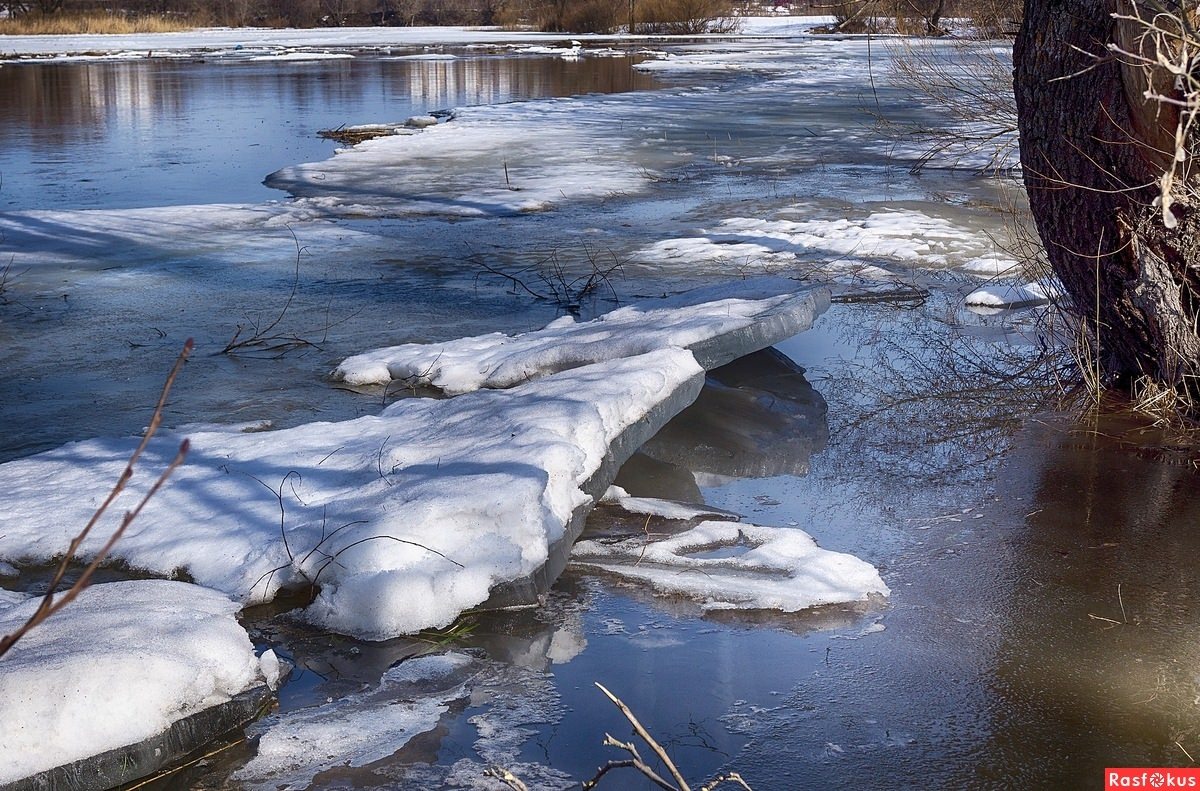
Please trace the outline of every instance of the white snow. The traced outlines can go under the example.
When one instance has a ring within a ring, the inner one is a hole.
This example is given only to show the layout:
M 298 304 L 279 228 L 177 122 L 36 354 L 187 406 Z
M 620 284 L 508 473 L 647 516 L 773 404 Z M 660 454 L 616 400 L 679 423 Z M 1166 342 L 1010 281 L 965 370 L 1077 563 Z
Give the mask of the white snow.
M 346 27 L 311 29 L 226 28 L 213 28 L 158 34 L 88 34 L 49 36 L 0 36 L 0 53 L 10 56 L 103 53 L 118 55 L 125 53 L 145 57 L 147 52 L 161 53 L 197 52 L 238 55 L 252 48 L 276 47 L 295 48 L 372 48 L 385 50 L 395 47 L 467 45 L 481 42 L 499 44 L 513 42 L 560 41 L 560 35 L 492 28 L 440 27 Z
M 29 596 L 25 594 L 0 588 L 0 613 L 1 613 L 27 600 Z M 11 569 L 14 576 L 17 570 L 7 564 L 0 564 L 0 566 L 7 566 L 7 569 L 1 569 L 7 574 L 7 570 Z
M 614 505 L 629 513 L 650 516 L 655 516 L 671 520 L 689 520 L 704 517 L 720 518 L 738 522 L 737 515 L 717 509 L 713 509 L 700 505 L 659 498 L 634 497 L 621 487 L 613 485 L 606 492 L 601 502 L 610 505 Z
M 251 733 L 261 733 L 256 757 L 234 774 L 233 779 L 253 789 L 307 788 L 315 775 L 332 767 L 361 767 L 392 755 L 415 736 L 435 728 L 449 703 L 470 693 L 463 686 L 474 674 L 474 660 L 462 653 L 413 658 L 388 670 L 377 687 L 322 706 L 273 715 L 252 726 Z M 420 689 L 426 684 L 435 687 L 431 692 Z
M 1025 283 L 988 285 L 974 291 L 965 298 L 965 302 L 968 306 L 998 309 L 1024 307 L 1045 304 L 1063 295 L 1062 285 L 1054 278 L 1046 278 L 1041 280 Z
M 812 276 L 888 279 L 895 274 L 866 262 L 877 261 L 926 268 L 960 267 L 973 273 L 999 273 L 1017 268 L 1017 262 L 995 251 L 993 242 L 981 232 L 949 218 L 914 209 L 882 207 L 864 216 L 847 206 L 847 217 L 802 219 L 735 217 L 723 220 L 710 229 L 698 229 L 696 237 L 665 239 L 637 251 L 637 260 L 660 265 L 693 266 L 704 261 L 729 270 L 768 271 L 798 270 Z M 791 215 L 807 211 L 801 206 L 779 210 L 776 215 Z
M 890 591 L 873 566 L 851 555 L 820 549 L 810 535 L 799 529 L 766 527 L 721 521 L 705 521 L 691 529 L 665 539 L 648 541 L 639 536 L 612 543 L 593 540 L 578 542 L 572 556 L 574 563 L 603 570 L 648 585 L 661 594 L 691 598 L 699 602 L 704 610 L 731 609 L 797 611 L 825 604 L 866 601 L 871 594 L 890 595 Z
M 347 53 L 337 53 L 306 50 L 281 50 L 272 53 L 250 57 L 246 59 L 253 62 L 304 61 L 333 60 L 353 59 L 354 55 Z
M 669 349 L 564 372 L 512 390 L 480 392 L 449 401 L 408 399 L 392 404 L 380 416 L 256 433 L 197 433 L 188 459 L 115 548 L 114 558 L 164 576 L 185 568 L 199 583 L 225 592 L 244 603 L 271 600 L 283 583 L 302 584 L 317 577 L 321 590 L 305 617 L 330 629 L 368 639 L 381 639 L 451 623 L 460 612 L 483 602 L 494 584 L 527 576 L 546 562 L 548 546 L 560 537 L 575 508 L 588 502 L 580 487 L 598 469 L 609 446 L 621 432 L 702 372 L 689 351 Z M 0 521 L 7 526 L 0 540 L 0 558 L 45 561 L 61 551 L 122 470 L 134 440 L 89 440 L 0 466 Z M 175 437 L 155 438 L 128 495 L 136 496 L 175 449 Z M 96 550 L 106 531 L 99 528 L 82 548 L 83 557 Z
M 747 280 L 683 293 L 669 298 L 648 301 L 619 308 L 588 322 L 577 322 L 570 316 L 561 317 L 539 330 L 515 336 L 494 333 L 435 344 L 405 344 L 366 352 L 344 360 L 333 372 L 334 378 L 353 384 L 382 384 L 397 380 L 411 386 L 431 385 L 453 395 L 485 388 L 505 388 L 554 372 L 611 359 L 628 357 L 667 347 L 685 347 L 750 326 L 770 311 L 808 297 L 807 291 L 797 294 L 791 281 Z
M 630 158 L 622 142 L 608 133 L 612 120 L 606 113 L 595 113 L 586 97 L 458 108 L 449 122 L 429 126 L 416 135 L 375 138 L 341 151 L 326 161 L 289 166 L 266 177 L 265 184 L 307 199 L 323 211 L 338 207 L 369 216 L 405 213 L 465 216 L 499 216 L 545 211 L 570 201 L 603 199 L 614 195 L 641 192 L 648 186 L 648 171 Z
M 10 782 L 48 769 L 152 737 L 187 715 L 224 702 L 264 680 L 248 636 L 235 617 L 241 605 L 218 593 L 190 584 L 166 581 L 133 581 L 95 585 L 84 590 L 74 602 L 28 633 L 0 661 L 0 699 L 4 702 L 0 723 L 0 783 Z M 37 599 L 0 612 L 0 634 L 9 634 L 38 607 Z

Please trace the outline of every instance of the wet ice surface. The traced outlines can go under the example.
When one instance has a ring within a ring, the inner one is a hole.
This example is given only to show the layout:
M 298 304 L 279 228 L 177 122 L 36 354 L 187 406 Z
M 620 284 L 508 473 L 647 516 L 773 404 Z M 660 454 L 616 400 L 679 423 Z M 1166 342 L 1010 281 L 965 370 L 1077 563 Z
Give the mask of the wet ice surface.
M 269 422 L 278 427 L 376 412 L 395 393 L 336 390 L 322 376 L 348 356 L 392 342 L 425 342 L 542 327 L 561 313 L 477 265 L 518 273 L 549 264 L 586 274 L 597 250 L 625 263 L 613 287 L 622 300 L 794 265 L 804 277 L 827 277 L 849 299 L 871 280 L 931 290 L 926 302 L 837 304 L 814 330 L 777 346 L 789 358 L 713 374 L 699 404 L 627 465 L 618 483 L 635 496 L 702 503 L 742 514 L 751 522 L 803 529 L 829 550 L 852 553 L 877 566 L 894 594 L 884 611 L 822 610 L 790 616 L 697 614 L 690 601 L 570 570 L 541 611 L 479 617 L 452 645 L 481 651 L 496 671 L 468 699 L 430 699 L 417 736 L 315 762 L 315 787 L 479 787 L 484 765 L 503 764 L 542 788 L 588 777 L 613 754 L 599 745 L 603 734 L 628 728 L 590 684 L 599 680 L 624 699 L 694 779 L 736 768 L 757 788 L 949 785 L 1056 787 L 1092 785 L 1105 765 L 1171 765 L 1200 742 L 1194 716 L 1197 651 L 1182 635 L 1195 631 L 1195 473 L 1141 425 L 1026 419 L 1056 403 L 1043 368 L 1003 386 L 994 369 L 1024 368 L 1041 328 L 1030 313 L 974 317 L 961 300 L 1005 264 L 985 236 L 1003 231 L 995 189 L 971 175 L 931 169 L 916 177 L 888 154 L 864 108 L 875 99 L 862 77 L 867 41 L 705 44 L 678 53 L 752 66 L 738 69 L 696 68 L 655 92 L 567 101 L 589 154 L 539 213 L 471 218 L 408 214 L 411 204 L 320 195 L 317 166 L 305 169 L 304 198 L 269 206 L 0 216 L 4 250 L 16 271 L 1 307 L 5 459 L 91 436 L 131 433 L 142 427 L 161 376 L 185 336 L 201 344 L 168 411 L 168 424 Z M 370 695 L 394 664 L 430 647 L 412 639 L 363 644 L 307 629 L 283 618 L 252 611 L 245 617 L 257 641 L 278 646 L 299 668 L 281 695 L 279 722 L 356 695 Z M 503 183 L 506 151 L 486 147 L 440 181 L 435 169 L 413 169 L 425 198 L 460 202 L 465 190 L 517 200 Z M 559 126 L 539 130 L 537 102 L 463 114 L 453 124 L 518 124 L 542 152 Z M 224 787 L 255 758 L 250 746 L 180 777 L 179 787 Z M 236 330 L 270 325 L 296 282 L 296 292 L 272 342 L 229 357 L 216 354 Z M 896 116 L 928 120 L 918 102 L 881 81 L 875 96 Z M 599 197 L 578 188 L 609 159 L 629 188 Z M 647 256 L 680 239 L 737 251 L 731 255 Z M 593 530 L 632 534 L 661 527 L 644 515 L 606 525 L 598 513 Z M 580 307 L 585 318 L 612 306 L 601 299 Z M 920 234 L 887 223 L 919 220 Z M 509 165 L 537 165 L 518 150 Z

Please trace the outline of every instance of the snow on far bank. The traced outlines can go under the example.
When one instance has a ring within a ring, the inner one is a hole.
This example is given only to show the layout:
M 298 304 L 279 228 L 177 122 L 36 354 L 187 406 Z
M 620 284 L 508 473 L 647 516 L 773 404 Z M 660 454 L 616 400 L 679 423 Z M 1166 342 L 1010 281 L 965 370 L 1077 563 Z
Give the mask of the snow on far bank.
M 972 292 L 964 299 L 967 307 L 978 307 L 994 309 L 1020 308 L 1045 304 L 1062 296 L 1064 292 L 1061 285 L 1056 278 L 1046 278 L 1041 280 L 1025 283 L 987 285 Z
M 346 48 L 351 49 L 368 48 L 386 52 L 391 48 L 433 46 L 503 45 L 517 43 L 543 43 L 556 46 L 571 34 L 551 33 L 490 27 L 439 26 L 435 27 L 351 27 L 300 29 L 250 28 L 207 28 L 167 33 L 46 35 L 0 35 L 0 57 L 68 55 L 107 53 L 145 57 L 149 53 L 192 53 L 218 51 L 237 52 L 237 48 L 273 47 Z M 774 37 L 804 34 L 819 24 L 830 22 L 830 17 L 746 17 L 741 20 L 741 34 L 748 37 Z M 572 34 L 582 42 L 661 41 L 661 36 Z M 689 38 L 729 38 L 725 35 L 688 37 Z
M 659 593 L 697 600 L 705 611 L 727 609 L 796 611 L 827 604 L 866 601 L 871 594 L 890 595 L 890 591 L 873 566 L 851 555 L 821 549 L 807 532 L 793 528 L 777 528 L 721 521 L 706 521 L 688 530 L 664 539 L 645 540 L 642 535 L 617 542 L 593 540 L 578 542 L 572 554 L 573 562 L 647 584 Z
M 961 267 L 974 274 L 1010 271 L 1018 264 L 995 250 L 995 244 L 981 232 L 951 220 L 914 209 L 881 207 L 864 217 L 800 220 L 784 218 L 804 209 L 782 210 L 772 219 L 741 217 L 728 218 L 711 229 L 699 229 L 695 237 L 666 239 L 639 250 L 634 259 L 658 265 L 692 265 L 705 261 L 729 267 L 776 271 L 817 260 L 818 273 L 864 277 L 888 276 L 886 270 L 862 271 L 866 261 L 879 260 L 917 267 L 942 268 Z
M 220 51 L 235 54 L 247 48 L 277 47 L 300 48 L 370 48 L 385 51 L 392 47 L 449 46 L 485 43 L 499 45 L 515 42 L 562 41 L 563 35 L 489 28 L 441 27 L 347 27 L 342 28 L 286 29 L 252 28 L 212 28 L 157 34 L 87 34 L 48 36 L 0 36 L 0 57 L 66 55 L 92 53 L 136 53 L 143 57 L 149 52 L 209 52 Z
M 398 379 L 409 386 L 432 385 L 449 394 L 461 394 L 483 388 L 505 388 L 547 374 L 605 360 L 636 355 L 664 347 L 688 347 L 750 326 L 775 311 L 786 310 L 793 302 L 799 310 L 809 306 L 812 295 L 792 281 L 774 279 L 740 281 L 691 291 L 661 300 L 650 300 L 613 310 L 593 320 L 580 323 L 565 315 L 539 330 L 515 336 L 494 333 L 434 344 L 406 344 L 371 351 L 346 359 L 335 370 L 332 377 L 353 384 L 384 384 Z
M 627 428 L 703 374 L 691 353 L 676 348 L 564 372 L 511 390 L 474 393 L 451 401 L 407 399 L 391 405 L 379 416 L 248 434 L 221 432 L 192 434 L 190 456 L 116 546 L 113 558 L 164 576 L 184 568 L 198 582 L 247 603 L 271 600 L 285 583 L 304 585 L 316 578 L 321 591 L 303 617 L 333 630 L 367 639 L 381 639 L 451 623 L 463 610 L 485 602 L 493 585 L 529 576 L 547 561 L 549 546 L 562 536 L 574 509 L 590 502 L 580 488 L 599 468 L 611 444 Z M 0 559 L 43 562 L 59 553 L 120 474 L 134 439 L 83 441 L 0 466 Z M 157 468 L 174 455 L 177 438 L 162 434 L 151 443 L 127 495 L 138 498 Z M 95 552 L 107 531 L 101 526 L 81 549 L 83 558 Z
M 168 581 L 145 580 L 94 585 L 84 590 L 75 602 L 31 631 L 0 659 L 0 700 L 4 704 L 0 722 L 0 784 L 153 737 L 181 718 L 227 701 L 242 692 L 267 680 L 248 636 L 235 617 L 241 605 L 218 593 L 194 585 Z M 0 612 L 0 635 L 12 632 L 39 606 L 39 598 Z

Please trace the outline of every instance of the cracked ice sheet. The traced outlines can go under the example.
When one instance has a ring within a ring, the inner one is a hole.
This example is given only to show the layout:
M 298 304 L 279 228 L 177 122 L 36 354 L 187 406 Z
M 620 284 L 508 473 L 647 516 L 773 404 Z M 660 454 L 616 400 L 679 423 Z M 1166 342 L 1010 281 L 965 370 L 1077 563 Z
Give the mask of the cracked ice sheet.
M 277 664 L 271 674 L 266 654 L 260 664 L 248 636 L 235 617 L 241 606 L 219 593 L 189 584 L 158 579 L 100 584 L 85 589 L 69 606 L 32 630 L 0 660 L 0 699 L 4 702 L 0 724 L 0 784 L 153 737 L 186 716 L 227 701 L 257 684 L 277 682 Z M 41 597 L 0 612 L 0 634 L 10 634 L 35 611 Z
M 700 602 L 704 611 L 727 609 L 797 611 L 821 605 L 865 601 L 873 594 L 888 596 L 890 591 L 873 566 L 851 555 L 820 549 L 810 535 L 796 528 L 778 528 L 708 520 L 691 529 L 662 540 L 644 541 L 640 536 L 613 543 L 590 540 L 577 543 L 571 556 L 576 564 L 604 570 L 624 578 L 645 583 L 662 594 L 686 597 Z M 717 550 L 711 557 L 699 556 Z
M 696 237 L 663 240 L 638 251 L 634 257 L 644 262 L 666 265 L 679 264 L 690 265 L 705 260 L 726 266 L 776 271 L 804 263 L 809 266 L 819 256 L 842 258 L 815 262 L 818 271 L 836 277 L 848 274 L 858 277 L 877 278 L 890 275 L 886 270 L 863 263 L 869 260 L 881 260 L 909 266 L 941 269 L 958 267 L 970 273 L 992 275 L 1016 268 L 1018 263 L 997 253 L 994 243 L 979 231 L 943 217 L 936 217 L 919 210 L 882 208 L 864 217 L 802 220 L 736 217 L 727 219 L 710 229 L 699 229 Z M 779 214 L 793 213 L 799 210 L 782 210 Z
M 382 384 L 399 379 L 411 385 L 431 385 L 449 394 L 461 394 L 484 388 L 506 388 L 539 377 L 575 367 L 669 347 L 683 348 L 748 327 L 777 309 L 786 309 L 795 301 L 799 310 L 806 310 L 812 295 L 808 289 L 797 290 L 798 283 L 781 279 L 763 279 L 727 283 L 695 289 L 661 300 L 650 300 L 619 308 L 590 321 L 578 323 L 570 316 L 562 316 L 539 330 L 514 336 L 493 333 L 434 344 L 406 344 L 369 351 L 344 360 L 333 372 L 333 378 L 355 385 Z
M 389 406 L 380 416 L 259 433 L 203 432 L 192 435 L 189 457 L 115 547 L 113 558 L 164 576 L 184 568 L 196 581 L 248 604 L 271 599 L 285 582 L 301 584 L 320 573 L 321 593 L 304 614 L 309 621 L 364 639 L 381 639 L 451 623 L 462 611 L 485 601 L 494 584 L 525 577 L 545 564 L 549 545 L 561 537 L 574 509 L 589 502 L 580 488 L 599 468 L 608 449 L 618 435 L 703 372 L 689 351 L 670 349 L 565 372 L 512 390 L 480 392 L 449 401 L 407 399 Z M 0 465 L 0 558 L 28 562 L 46 561 L 60 553 L 120 474 L 136 439 L 100 439 L 69 444 L 59 449 Z M 132 484 L 111 512 L 122 512 L 175 452 L 178 438 L 161 434 L 149 446 Z M 95 553 L 112 526 L 102 524 L 80 549 L 83 559 Z
M 537 733 L 530 726 L 539 723 L 554 724 L 561 720 L 562 707 L 551 676 L 544 671 L 497 662 L 465 653 L 451 652 L 410 659 L 388 670 L 376 687 L 329 703 L 267 717 L 247 729 L 250 737 L 259 736 L 257 755 L 231 777 L 244 788 L 273 790 L 307 788 L 322 771 L 339 768 L 341 781 L 358 784 L 352 769 L 366 766 L 362 786 L 377 786 L 381 777 L 389 778 L 388 787 L 419 788 L 497 788 L 483 773 L 488 766 L 511 767 L 534 788 L 566 788 L 576 784 L 559 771 L 520 762 L 521 749 Z M 450 708 L 468 706 L 478 710 L 468 720 L 475 729 L 474 756 L 461 758 L 451 766 L 422 764 L 397 754 L 417 735 L 433 730 Z
M 251 788 L 278 789 L 306 788 L 318 773 L 336 767 L 362 767 L 393 755 L 414 737 L 434 729 L 453 702 L 471 694 L 468 685 L 481 670 L 477 661 L 462 653 L 413 658 L 388 670 L 377 687 L 324 705 L 272 715 L 252 725 L 247 734 L 259 737 L 256 756 L 231 778 Z

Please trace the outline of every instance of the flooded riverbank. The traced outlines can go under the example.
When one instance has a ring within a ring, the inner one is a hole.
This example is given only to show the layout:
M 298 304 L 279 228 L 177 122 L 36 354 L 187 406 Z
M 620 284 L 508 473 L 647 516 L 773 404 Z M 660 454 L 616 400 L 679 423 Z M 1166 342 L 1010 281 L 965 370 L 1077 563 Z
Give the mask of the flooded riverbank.
M 133 433 L 143 426 L 167 363 L 187 335 L 199 342 L 167 413 L 171 425 L 270 421 L 275 428 L 376 413 L 396 389 L 338 389 L 325 376 L 345 357 L 382 345 L 534 329 L 567 312 L 560 303 L 535 299 L 504 272 L 535 288 L 555 271 L 587 276 L 598 257 L 620 264 L 605 288 L 577 308 L 584 318 L 631 299 L 766 272 L 834 283 L 836 303 L 811 330 L 710 379 L 701 399 L 624 467 L 618 483 L 634 495 L 704 502 L 758 524 L 805 529 L 826 549 L 854 554 L 878 568 L 892 593 L 886 603 L 789 615 L 702 613 L 696 604 L 572 565 L 539 610 L 468 616 L 447 634 L 366 643 L 304 627 L 275 608 L 242 613 L 254 641 L 296 664 L 276 712 L 245 741 L 161 781 L 164 788 L 299 788 L 499 788 L 482 771 L 502 765 L 536 788 L 569 788 L 618 754 L 602 745 L 605 731 L 624 739 L 629 726 L 592 685 L 599 681 L 623 699 L 693 779 L 738 770 L 754 788 L 1097 787 L 1103 766 L 1186 765 L 1197 752 L 1196 576 L 1189 566 L 1199 502 L 1193 449 L 1123 413 L 1080 416 L 1055 378 L 1069 374 L 1041 311 L 979 316 L 963 309 L 962 297 L 981 282 L 971 267 L 1003 257 L 993 239 L 1006 235 L 1002 190 L 976 174 L 932 168 L 917 176 L 889 153 L 864 105 L 866 43 L 803 40 L 704 47 L 740 67 L 626 86 L 640 91 L 472 110 L 445 124 L 475 143 L 457 151 L 452 170 L 414 158 L 403 182 L 420 198 L 462 202 L 504 187 L 505 163 L 524 185 L 557 178 L 563 195 L 537 211 L 449 216 L 404 202 L 370 217 L 361 213 L 392 199 L 364 180 L 355 206 L 320 192 L 320 173 L 343 175 L 336 160 L 298 172 L 299 201 L 161 210 L 173 201 L 94 203 L 111 213 L 75 212 L 93 198 L 0 215 L 4 256 L 14 259 L 0 314 L 4 461 L 86 437 Z M 461 653 L 452 687 L 405 693 L 437 713 L 379 745 L 329 738 L 331 755 L 285 773 L 255 769 L 256 746 L 308 721 L 373 722 L 379 681 L 416 655 Z M 383 83 L 391 65 L 370 60 L 355 67 L 210 64 L 145 67 L 196 70 L 200 84 L 227 79 L 231 68 L 272 96 L 304 95 L 346 119 L 358 89 L 333 89 L 348 67 Z M 281 316 L 279 346 L 221 355 L 239 325 L 250 333 Z M 591 518 L 592 535 L 670 528 L 601 506 Z M 553 172 L 534 167 L 564 118 L 579 154 Z M 597 196 L 583 190 L 588 172 L 640 174 L 629 188 Z M 895 85 L 874 95 L 899 113 L 921 116 L 919 102 Z M 140 65 L 93 64 L 98 84 L 116 84 Z M 282 152 L 288 162 L 261 162 L 255 177 L 328 154 Z M 498 128 L 522 144 L 489 149 L 480 138 Z M 383 103 L 355 122 L 404 120 Z M 454 151 L 441 131 L 420 143 L 439 156 Z M 629 775 L 610 777 L 611 788 L 638 788 Z M 249 191 L 220 201 L 258 201 Z

